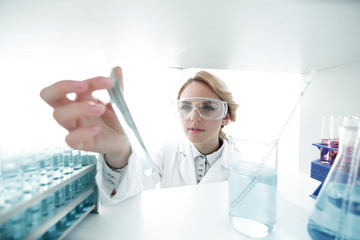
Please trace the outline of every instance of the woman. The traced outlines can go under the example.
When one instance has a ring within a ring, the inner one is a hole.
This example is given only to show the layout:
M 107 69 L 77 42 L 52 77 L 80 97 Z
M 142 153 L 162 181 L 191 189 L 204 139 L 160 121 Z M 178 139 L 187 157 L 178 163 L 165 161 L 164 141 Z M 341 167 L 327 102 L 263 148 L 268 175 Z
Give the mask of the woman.
M 154 152 L 154 158 L 156 169 L 155 173 L 150 177 L 143 175 L 140 166 L 131 152 L 131 148 L 115 116 L 110 104 L 105 105 L 91 95 L 93 91 L 100 89 L 110 89 L 114 84 L 112 78 L 98 77 L 82 81 L 60 81 L 42 90 L 40 95 L 48 104 L 54 108 L 54 117 L 58 123 L 69 131 L 66 140 L 69 146 L 79 149 L 97 152 L 101 153 L 98 160 L 96 177 L 102 204 L 119 202 L 159 183 L 160 187 L 172 187 L 227 180 L 227 156 L 229 152 L 229 145 L 221 129 L 231 121 L 235 121 L 237 105 L 232 99 L 232 95 L 221 80 L 209 73 L 203 71 L 198 73 L 184 84 L 178 93 L 177 102 L 178 111 L 186 138 L 167 143 Z M 114 67 L 113 72 L 122 87 L 122 72 L 120 67 Z M 65 96 L 72 92 L 76 93 L 77 97 L 73 102 Z

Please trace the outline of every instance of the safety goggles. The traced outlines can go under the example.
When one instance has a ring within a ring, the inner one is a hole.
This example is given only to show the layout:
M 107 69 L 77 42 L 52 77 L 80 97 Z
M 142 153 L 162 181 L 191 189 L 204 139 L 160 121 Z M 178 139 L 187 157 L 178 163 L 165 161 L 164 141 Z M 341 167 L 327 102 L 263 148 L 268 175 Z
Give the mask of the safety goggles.
M 183 119 L 187 119 L 191 118 L 194 110 L 196 110 L 201 118 L 205 120 L 217 120 L 225 117 L 228 109 L 228 106 L 226 102 L 217 99 L 197 97 L 193 97 L 191 98 L 182 98 L 177 101 L 177 107 L 179 116 Z

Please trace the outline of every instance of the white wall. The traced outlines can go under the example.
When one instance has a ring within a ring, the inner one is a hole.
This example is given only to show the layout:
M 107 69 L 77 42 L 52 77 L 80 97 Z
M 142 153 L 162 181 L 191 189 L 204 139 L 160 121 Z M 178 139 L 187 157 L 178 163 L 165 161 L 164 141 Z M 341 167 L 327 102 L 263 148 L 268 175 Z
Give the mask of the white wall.
M 360 115 L 360 62 L 356 63 L 343 65 L 337 67 L 321 70 L 316 74 L 305 97 L 302 102 L 301 109 L 300 122 L 299 169 L 304 172 L 310 173 L 310 168 L 311 162 L 320 156 L 319 150 L 310 144 L 320 142 L 321 133 L 322 117 L 324 115 L 343 115 Z
M 329 96 L 321 97 L 326 93 L 338 98 L 335 104 L 339 109 L 345 109 L 355 101 L 346 100 L 354 94 L 340 96 L 335 81 L 353 81 L 350 85 L 356 86 L 356 78 L 359 74 L 356 66 L 348 63 L 360 61 L 360 1 L 354 0 L 226 0 L 222 1 L 192 0 L 175 1 L 167 0 L 150 1 L 144 0 L 90 0 L 36 1 L 16 0 L 10 1 L 0 0 L 0 74 L 1 78 L 0 101 L 2 112 L 0 122 L 1 142 L 9 142 L 9 135 L 16 144 L 18 137 L 13 137 L 15 132 L 25 142 L 34 135 L 42 137 L 37 128 L 41 126 L 54 135 L 65 134 L 50 117 L 51 109 L 45 105 L 37 95 L 41 88 L 61 79 L 81 79 L 97 75 L 108 75 L 111 66 L 115 64 L 137 66 L 165 66 L 209 68 L 265 72 L 292 73 L 296 74 L 305 73 L 313 69 L 324 69 L 340 65 L 344 66 L 325 70 L 319 70 L 318 79 L 311 86 L 303 101 L 301 110 L 300 167 L 302 171 L 308 172 L 309 162 L 318 153 L 310 143 L 317 141 L 322 111 L 333 114 L 329 106 L 316 106 Z M 282 92 L 292 93 L 294 86 L 285 85 Z M 282 141 L 290 146 L 300 146 L 291 140 Z M 337 94 L 331 94 L 320 89 L 326 87 Z M 293 150 L 292 160 L 298 158 L 297 150 Z M 284 101 L 290 103 L 292 99 L 287 96 Z M 249 77 L 253 85 L 257 82 Z M 356 110 L 356 105 L 352 104 L 352 108 Z M 357 88 L 350 88 L 354 93 Z M 300 118 L 295 116 L 296 122 Z M 27 135 L 20 135 L 26 131 Z

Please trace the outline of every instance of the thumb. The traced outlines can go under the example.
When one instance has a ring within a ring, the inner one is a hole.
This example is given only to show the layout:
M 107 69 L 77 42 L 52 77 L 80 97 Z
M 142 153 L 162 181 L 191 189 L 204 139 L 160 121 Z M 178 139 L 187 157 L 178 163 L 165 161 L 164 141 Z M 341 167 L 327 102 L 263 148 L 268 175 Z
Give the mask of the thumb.
M 122 71 L 121 67 L 117 66 L 113 68 L 111 72 L 111 76 L 114 80 L 118 82 L 122 91 L 124 91 L 123 78 Z

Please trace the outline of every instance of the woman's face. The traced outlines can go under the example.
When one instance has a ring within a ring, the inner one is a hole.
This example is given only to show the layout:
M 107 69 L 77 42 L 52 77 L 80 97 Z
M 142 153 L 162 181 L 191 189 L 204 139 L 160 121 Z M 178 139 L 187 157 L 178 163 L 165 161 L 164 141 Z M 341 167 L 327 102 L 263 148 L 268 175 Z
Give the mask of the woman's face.
M 223 119 L 213 120 L 205 120 L 200 117 L 198 111 L 192 111 L 190 118 L 186 119 L 181 119 L 182 124 L 184 132 L 187 137 L 195 146 L 198 150 L 204 154 L 208 154 L 216 150 L 219 146 L 219 133 L 221 126 L 223 122 Z M 217 95 L 206 83 L 194 81 L 187 86 L 183 91 L 180 97 L 181 98 L 202 97 L 207 98 L 220 99 Z M 229 117 L 227 115 L 225 118 Z

